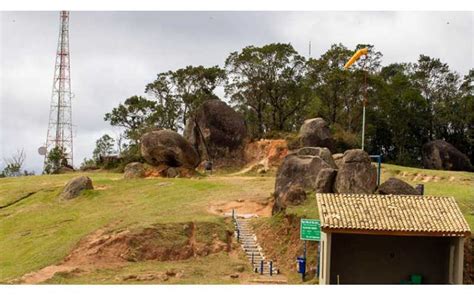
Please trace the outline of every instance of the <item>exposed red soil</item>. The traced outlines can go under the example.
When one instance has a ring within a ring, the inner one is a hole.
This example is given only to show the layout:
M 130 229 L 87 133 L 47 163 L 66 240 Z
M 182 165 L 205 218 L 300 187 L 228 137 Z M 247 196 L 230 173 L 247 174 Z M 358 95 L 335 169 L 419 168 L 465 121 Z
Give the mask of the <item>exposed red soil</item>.
M 228 202 L 212 204 L 209 208 L 210 212 L 217 215 L 221 215 L 230 216 L 234 208 L 236 214 L 240 216 L 245 216 L 249 217 L 253 216 L 266 217 L 271 217 L 272 211 L 273 203 L 267 200 L 236 200 Z
M 113 268 L 124 264 L 128 261 L 158 260 L 159 261 L 182 260 L 198 256 L 205 256 L 223 251 L 230 252 L 232 247 L 232 233 L 221 229 L 220 225 L 209 223 L 202 223 L 196 224 L 192 222 L 174 224 L 158 225 L 140 230 L 133 230 L 111 231 L 106 228 L 100 229 L 81 239 L 69 255 L 59 264 L 46 267 L 38 271 L 24 275 L 18 282 L 29 284 L 41 283 L 51 278 L 58 272 L 85 272 L 100 268 Z M 211 238 L 203 239 L 203 232 L 212 233 Z
M 245 173 L 254 170 L 262 169 L 266 171 L 277 168 L 282 162 L 285 157 L 288 153 L 288 146 L 286 140 L 281 139 L 273 140 L 269 140 L 264 139 L 247 144 L 244 150 L 244 159 L 246 164 L 247 164 L 245 168 L 238 173 Z

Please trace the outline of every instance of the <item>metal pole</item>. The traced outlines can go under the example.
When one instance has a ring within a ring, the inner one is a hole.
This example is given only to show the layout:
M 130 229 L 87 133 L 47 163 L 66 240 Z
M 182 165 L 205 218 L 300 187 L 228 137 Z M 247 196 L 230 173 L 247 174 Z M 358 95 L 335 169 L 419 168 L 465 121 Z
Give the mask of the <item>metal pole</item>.
M 264 262 L 265 261 L 261 260 L 260 269 L 260 274 L 263 275 Z
M 365 134 L 365 112 L 366 106 L 365 108 L 365 103 L 364 101 L 363 109 L 363 113 L 362 130 L 362 148 L 360 149 L 364 150 Z
M 252 267 L 254 264 L 254 252 L 252 252 Z
M 319 278 L 320 268 L 320 242 L 318 242 L 317 255 L 317 261 L 316 272 L 315 277 L 318 278 Z
M 272 270 L 273 266 L 272 261 L 270 261 L 270 266 L 269 264 L 270 272 L 270 276 L 272 276 L 273 272 Z
M 307 250 L 307 242 L 305 239 L 304 244 L 304 257 L 306 260 Z
M 382 156 L 380 155 L 378 155 L 378 172 L 377 183 L 378 187 L 380 185 L 381 175 L 381 163 L 382 159 L 381 161 Z
M 363 109 L 363 113 L 362 132 L 362 150 L 364 150 L 365 138 L 365 118 L 367 98 L 367 73 L 364 69 L 364 90 Z M 364 62 L 364 67 L 365 69 L 365 64 Z M 367 60 L 367 55 L 366 58 Z

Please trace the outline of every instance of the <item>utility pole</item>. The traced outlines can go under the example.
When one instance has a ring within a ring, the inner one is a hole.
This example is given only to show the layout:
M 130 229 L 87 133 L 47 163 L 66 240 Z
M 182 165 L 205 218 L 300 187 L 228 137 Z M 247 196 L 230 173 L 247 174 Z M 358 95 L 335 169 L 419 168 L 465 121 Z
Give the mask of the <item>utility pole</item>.
M 71 101 L 72 95 L 71 91 L 70 68 L 69 39 L 69 11 L 60 11 L 60 25 L 58 43 L 56 57 L 53 83 L 49 119 L 48 128 L 45 147 L 39 147 L 40 154 L 45 155 L 44 165 L 46 165 L 48 153 L 53 149 L 58 147 L 64 151 L 67 165 L 73 166 L 73 144 L 72 121 L 72 110 Z
M 308 58 L 311 58 L 311 41 L 309 41 L 309 51 Z

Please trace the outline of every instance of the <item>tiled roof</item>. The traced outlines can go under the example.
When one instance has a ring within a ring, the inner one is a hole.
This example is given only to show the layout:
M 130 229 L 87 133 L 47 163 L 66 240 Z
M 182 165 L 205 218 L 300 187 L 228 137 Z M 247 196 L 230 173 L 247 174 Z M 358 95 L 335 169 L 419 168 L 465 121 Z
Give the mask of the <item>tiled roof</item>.
M 415 235 L 421 233 L 428 235 L 457 236 L 462 236 L 470 233 L 470 229 L 453 197 L 444 197 L 412 195 L 329 194 L 316 194 L 321 222 L 321 227 L 326 230 L 339 231 L 385 232 L 393 232 L 410 235 Z

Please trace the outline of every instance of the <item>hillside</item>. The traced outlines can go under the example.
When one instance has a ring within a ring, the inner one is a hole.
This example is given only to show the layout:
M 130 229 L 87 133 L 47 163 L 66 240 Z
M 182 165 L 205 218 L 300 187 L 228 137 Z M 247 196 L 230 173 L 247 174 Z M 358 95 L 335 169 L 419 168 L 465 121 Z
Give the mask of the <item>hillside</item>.
M 248 211 L 267 213 L 271 205 L 268 201 L 274 185 L 274 176 L 233 176 L 226 174 L 193 179 L 171 179 L 155 178 L 135 180 L 124 180 L 121 174 L 101 172 L 86 172 L 94 182 L 95 190 L 84 192 L 79 198 L 69 201 L 59 201 L 57 197 L 62 187 L 74 174 L 0 179 L 0 266 L 0 283 L 17 280 L 28 273 L 34 272 L 23 279 L 31 282 L 62 283 L 129 283 L 140 282 L 163 283 L 249 283 L 255 278 L 246 259 L 238 246 L 229 239 L 233 229 L 229 218 L 224 217 L 222 213 L 240 205 Z M 474 229 L 474 173 L 433 171 L 384 164 L 382 177 L 396 176 L 413 184 L 424 183 L 426 195 L 450 195 L 455 197 L 470 226 Z M 300 216 L 317 217 L 315 199 L 310 199 L 303 205 L 290 208 L 286 213 Z M 276 224 L 279 218 L 262 217 L 257 219 L 258 225 Z M 298 282 L 291 274 L 288 282 Z M 293 259 L 288 258 L 289 266 L 293 266 Z M 237 272 L 238 278 L 229 277 Z M 44 268 L 56 264 L 54 268 Z

